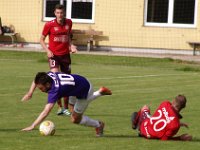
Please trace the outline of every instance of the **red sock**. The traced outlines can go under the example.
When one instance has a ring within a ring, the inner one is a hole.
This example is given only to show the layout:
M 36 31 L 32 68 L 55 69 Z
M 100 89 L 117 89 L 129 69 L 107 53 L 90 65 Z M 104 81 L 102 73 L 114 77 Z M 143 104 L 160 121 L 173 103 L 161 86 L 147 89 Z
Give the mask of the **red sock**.
M 69 97 L 64 97 L 64 108 L 67 109 L 68 109 L 68 105 Z

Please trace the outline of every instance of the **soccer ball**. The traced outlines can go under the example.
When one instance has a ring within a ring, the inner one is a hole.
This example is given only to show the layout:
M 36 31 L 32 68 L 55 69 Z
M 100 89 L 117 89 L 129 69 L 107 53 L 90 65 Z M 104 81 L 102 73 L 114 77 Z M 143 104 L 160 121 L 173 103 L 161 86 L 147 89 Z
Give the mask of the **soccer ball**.
M 46 136 L 50 135 L 54 135 L 55 131 L 55 126 L 53 122 L 51 121 L 46 121 L 48 120 L 44 121 L 40 124 L 39 130 L 41 135 Z

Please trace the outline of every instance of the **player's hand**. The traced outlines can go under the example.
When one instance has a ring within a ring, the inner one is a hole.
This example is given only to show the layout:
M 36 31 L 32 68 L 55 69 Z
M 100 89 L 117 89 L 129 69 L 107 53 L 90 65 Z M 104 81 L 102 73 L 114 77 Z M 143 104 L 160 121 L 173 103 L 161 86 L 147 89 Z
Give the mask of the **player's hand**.
M 71 45 L 69 48 L 71 53 L 75 53 L 79 50 L 77 50 L 77 46 L 76 46 L 72 44 Z
M 25 128 L 20 131 L 30 131 L 34 129 L 34 126 L 32 125 L 30 126 Z
M 25 94 L 21 100 L 22 102 L 30 100 L 32 98 L 32 94 L 28 93 L 26 94 Z
M 188 124 L 184 123 L 180 123 L 180 127 L 181 126 L 188 128 L 189 128 Z
M 182 134 L 180 137 L 181 140 L 186 141 L 191 141 L 192 140 L 192 136 L 188 134 Z
M 49 50 L 47 50 L 47 56 L 48 58 L 52 58 L 54 56 L 52 52 Z

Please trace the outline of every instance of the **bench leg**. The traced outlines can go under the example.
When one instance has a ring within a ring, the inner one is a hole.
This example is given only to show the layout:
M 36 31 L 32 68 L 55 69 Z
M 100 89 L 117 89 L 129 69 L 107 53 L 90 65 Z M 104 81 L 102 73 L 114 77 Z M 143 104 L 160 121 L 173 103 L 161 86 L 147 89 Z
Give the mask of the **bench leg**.
M 11 39 L 11 43 L 14 44 L 17 40 L 17 36 L 15 35 L 9 35 L 9 36 Z
M 93 50 L 93 40 L 88 40 L 87 45 L 87 50 L 89 53 L 92 48 Z
M 196 45 L 194 43 L 193 48 L 193 56 L 197 55 L 196 54 Z
M 90 41 L 91 40 L 87 41 L 87 50 L 89 53 L 91 46 L 91 45 Z
M 13 45 L 15 40 L 14 36 L 11 36 L 12 43 Z

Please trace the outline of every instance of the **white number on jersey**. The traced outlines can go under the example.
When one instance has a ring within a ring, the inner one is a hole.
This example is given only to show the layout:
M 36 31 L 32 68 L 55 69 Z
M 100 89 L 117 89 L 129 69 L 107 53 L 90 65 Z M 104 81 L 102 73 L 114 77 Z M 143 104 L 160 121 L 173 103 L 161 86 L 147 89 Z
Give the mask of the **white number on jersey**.
M 50 73 L 47 74 L 54 80 L 55 86 L 55 87 L 59 87 L 59 84 L 57 79 L 56 78 L 55 74 L 50 72 Z
M 63 85 L 73 85 L 74 87 L 75 84 L 74 77 L 68 74 L 58 74 L 58 76 L 60 80 L 60 84 Z
M 168 122 L 164 119 L 161 119 L 162 115 L 162 111 L 160 110 L 158 110 L 159 114 L 159 116 L 154 117 L 150 117 L 150 123 L 154 125 L 153 126 L 154 131 L 158 132 L 162 130 L 166 127 L 167 123 Z M 164 123 L 162 124 L 164 125 L 159 128 L 156 126 L 161 123 L 162 123 Z M 154 121 L 156 122 L 153 122 Z

